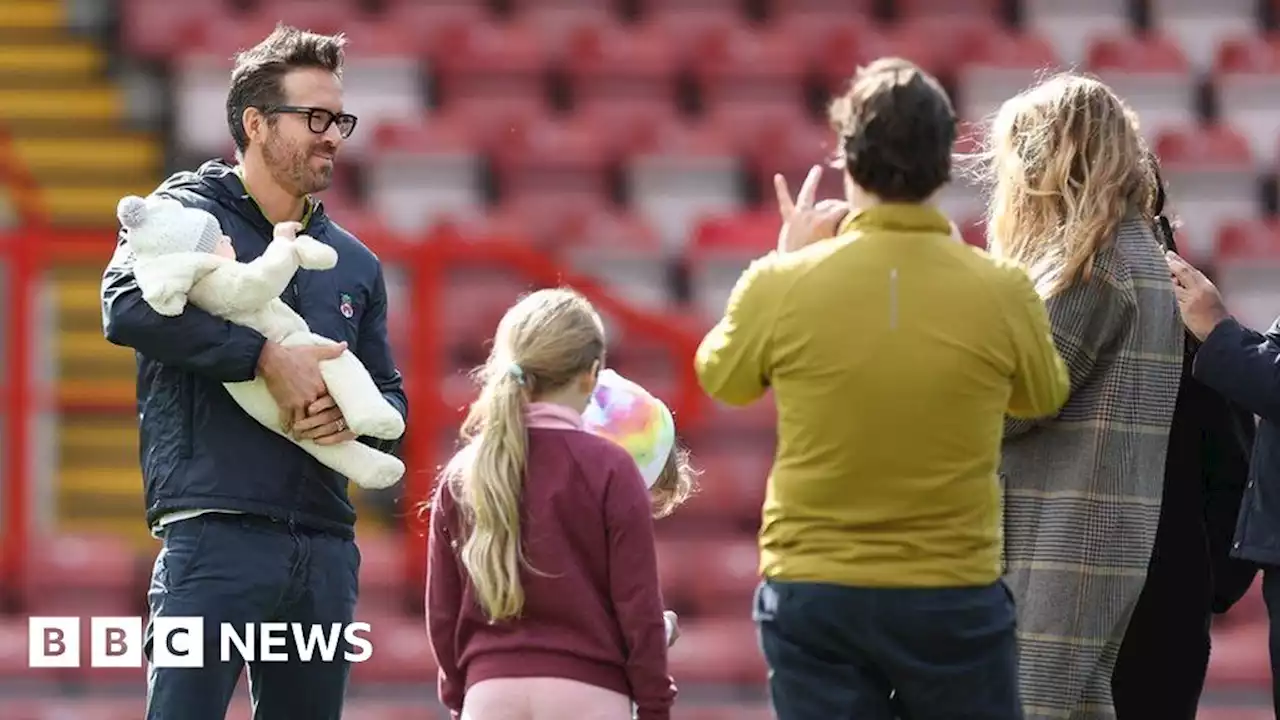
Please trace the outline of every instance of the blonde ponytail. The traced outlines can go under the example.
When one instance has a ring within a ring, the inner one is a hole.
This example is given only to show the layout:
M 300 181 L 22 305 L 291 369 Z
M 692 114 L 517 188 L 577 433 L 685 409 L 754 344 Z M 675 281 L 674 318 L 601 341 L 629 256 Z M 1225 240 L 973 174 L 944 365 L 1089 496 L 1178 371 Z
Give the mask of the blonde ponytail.
M 525 599 L 520 573 L 525 570 L 541 575 L 526 558 L 521 541 L 521 508 L 527 462 L 528 436 L 525 414 L 528 403 L 580 380 L 603 362 L 605 346 L 602 322 L 585 297 L 568 290 L 542 290 L 527 296 L 510 309 L 499 324 L 490 357 L 476 375 L 482 386 L 478 398 L 472 403 L 461 431 L 464 446 L 444 472 L 469 530 L 458 553 L 481 607 L 492 623 L 521 617 Z
M 519 617 L 523 608 L 524 596 L 520 575 L 522 566 L 526 564 L 521 545 L 520 503 L 526 466 L 527 437 L 524 389 L 516 377 L 504 371 L 490 376 L 463 426 L 471 437 L 470 451 L 457 476 L 462 503 L 469 509 L 471 530 L 460 551 L 460 559 L 472 581 L 479 603 L 493 622 Z

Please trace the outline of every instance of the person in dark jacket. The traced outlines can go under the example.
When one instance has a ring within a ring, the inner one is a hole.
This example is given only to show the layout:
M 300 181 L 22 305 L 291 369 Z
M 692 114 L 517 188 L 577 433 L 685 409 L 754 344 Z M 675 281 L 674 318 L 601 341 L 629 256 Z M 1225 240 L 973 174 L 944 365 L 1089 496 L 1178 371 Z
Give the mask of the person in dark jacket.
M 1193 377 L 1194 359 L 1200 344 L 1193 336 L 1186 342 L 1181 379 L 1171 425 L 1158 527 L 1146 581 L 1124 636 L 1111 683 L 1118 720 L 1195 720 L 1210 658 L 1210 629 L 1213 612 L 1225 612 L 1248 588 L 1257 572 L 1253 565 L 1229 557 L 1231 539 L 1244 490 L 1255 429 L 1252 414 L 1233 404 Z M 1162 214 L 1166 196 L 1157 171 L 1155 212 L 1157 236 L 1167 250 L 1177 251 L 1173 228 Z M 1152 169 L 1159 167 L 1152 156 Z
M 1270 645 L 1273 703 L 1280 714 L 1280 318 L 1263 334 L 1244 326 L 1229 313 L 1217 288 L 1201 273 L 1172 251 L 1168 258 L 1182 315 L 1189 331 L 1203 341 L 1194 361 L 1194 377 L 1259 418 L 1246 487 L 1232 545 L 1232 557 L 1259 565 L 1263 573 L 1262 589 L 1270 620 Z
M 150 584 L 146 655 L 170 639 L 156 636 L 156 618 L 193 616 L 205 618 L 203 668 L 149 667 L 148 720 L 222 720 L 245 664 L 241 658 L 221 662 L 219 625 L 230 622 L 241 633 L 247 623 L 286 622 L 325 633 L 354 619 L 360 557 L 354 541 L 355 514 L 344 479 L 257 422 L 236 405 L 221 384 L 262 378 L 288 417 L 283 421 L 293 434 L 326 445 L 354 438 L 321 380 L 318 364 L 342 348 L 282 347 L 254 332 L 188 306 L 179 317 L 161 317 L 144 301 L 134 279 L 125 231 L 102 281 L 105 337 L 137 351 L 141 463 L 149 524 L 163 543 Z M 325 272 L 299 271 L 281 299 L 304 317 L 314 332 L 347 345 L 363 363 L 388 401 L 407 417 L 407 404 L 386 335 L 387 299 L 383 270 L 376 255 L 329 218 L 312 194 L 330 186 L 335 156 L 357 121 L 344 111 L 341 83 L 344 39 L 279 27 L 261 43 L 237 57 L 227 101 L 228 125 L 237 147 L 238 166 L 210 160 L 195 172 L 180 172 L 161 184 L 154 193 L 214 214 L 243 262 L 259 256 L 270 242 L 274 223 L 300 220 L 304 233 L 336 249 L 338 266 Z M 302 660 L 292 639 L 286 642 L 287 661 L 247 663 L 256 718 L 322 720 L 340 718 L 349 670 L 341 642 L 335 656 Z M 359 438 L 383 451 L 396 452 L 396 443 Z

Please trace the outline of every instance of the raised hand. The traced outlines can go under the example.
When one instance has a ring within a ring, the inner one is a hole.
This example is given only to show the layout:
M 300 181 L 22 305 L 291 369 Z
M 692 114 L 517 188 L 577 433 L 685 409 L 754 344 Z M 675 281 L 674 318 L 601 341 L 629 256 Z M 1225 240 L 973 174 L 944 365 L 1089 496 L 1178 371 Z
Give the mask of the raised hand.
M 794 201 L 785 179 L 781 174 L 774 175 L 774 184 L 783 224 L 779 234 L 778 249 L 780 253 L 795 252 L 819 240 L 834 237 L 840 222 L 851 209 L 844 201 L 832 200 L 816 201 L 816 195 L 822 172 L 821 165 L 815 165 L 810 171 Z

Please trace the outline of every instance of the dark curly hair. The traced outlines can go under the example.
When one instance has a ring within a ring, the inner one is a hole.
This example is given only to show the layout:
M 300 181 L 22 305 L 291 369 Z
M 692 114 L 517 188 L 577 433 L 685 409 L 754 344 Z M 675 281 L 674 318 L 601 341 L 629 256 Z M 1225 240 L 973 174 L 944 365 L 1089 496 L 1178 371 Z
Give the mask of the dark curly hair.
M 829 120 L 840 141 L 837 161 L 859 187 L 886 202 L 918 203 L 926 200 L 951 179 L 952 155 L 957 132 L 957 120 L 950 98 L 936 79 L 911 62 L 898 58 L 882 58 L 857 71 L 846 94 L 833 101 L 829 109 Z

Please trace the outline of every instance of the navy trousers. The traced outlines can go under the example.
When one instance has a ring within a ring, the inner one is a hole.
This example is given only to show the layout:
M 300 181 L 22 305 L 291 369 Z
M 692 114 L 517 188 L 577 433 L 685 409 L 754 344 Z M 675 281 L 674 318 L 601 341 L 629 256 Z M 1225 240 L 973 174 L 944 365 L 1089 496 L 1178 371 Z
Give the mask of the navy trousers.
M 1002 582 L 979 588 L 929 589 L 853 588 L 826 584 L 767 581 L 757 589 L 754 612 L 769 673 L 770 697 L 778 720 L 1020 720 L 1023 716 L 1017 686 L 1016 616 L 1012 597 Z
M 145 649 L 149 664 L 146 720 L 223 720 L 245 665 L 233 646 L 230 662 L 221 662 L 220 623 L 230 623 L 242 632 L 246 623 L 281 622 L 328 626 L 352 622 L 358 590 L 359 553 L 353 540 L 304 530 L 251 515 L 208 514 L 174 523 L 163 530 L 163 547 L 155 563 L 148 597 L 150 610 Z M 288 662 L 249 662 L 248 674 L 255 720 L 340 720 L 350 666 L 342 655 L 347 646 L 341 642 L 333 662 L 324 662 L 318 655 L 302 663 L 291 638 L 284 648 L 289 652 Z M 204 666 L 200 668 L 158 668 L 151 664 L 156 619 L 166 617 L 204 617 Z

